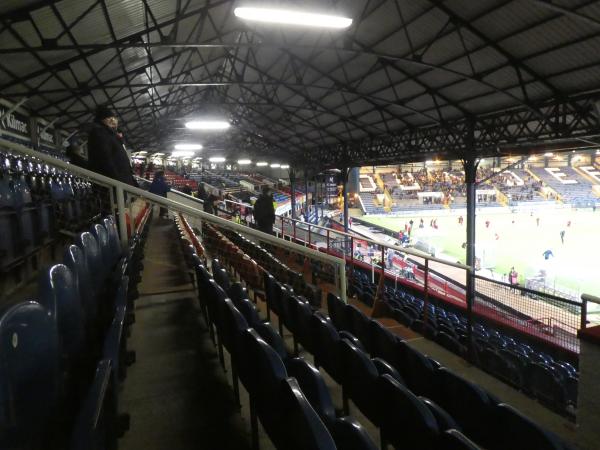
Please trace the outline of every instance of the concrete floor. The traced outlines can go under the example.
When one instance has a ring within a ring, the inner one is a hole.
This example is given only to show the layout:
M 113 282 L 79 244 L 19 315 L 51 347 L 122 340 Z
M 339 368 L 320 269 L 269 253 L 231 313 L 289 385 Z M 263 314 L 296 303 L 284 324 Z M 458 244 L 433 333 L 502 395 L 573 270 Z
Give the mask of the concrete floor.
M 137 361 L 128 370 L 121 394 L 120 409 L 131 414 L 131 428 L 120 441 L 120 448 L 127 450 L 148 450 L 221 449 L 242 450 L 250 448 L 249 420 L 243 418 L 235 404 L 227 376 L 220 365 L 214 348 L 204 325 L 200 319 L 194 290 L 182 264 L 183 258 L 169 230 L 173 222 L 158 219 L 152 223 L 145 251 L 144 270 L 139 288 L 141 296 L 135 304 L 136 319 L 127 347 L 136 351 Z M 260 448 L 269 449 L 266 444 Z

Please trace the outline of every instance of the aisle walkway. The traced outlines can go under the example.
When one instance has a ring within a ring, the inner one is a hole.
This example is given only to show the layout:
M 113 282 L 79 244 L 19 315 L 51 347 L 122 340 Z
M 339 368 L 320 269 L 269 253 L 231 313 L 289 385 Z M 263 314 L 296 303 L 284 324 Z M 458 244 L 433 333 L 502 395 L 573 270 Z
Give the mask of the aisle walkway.
M 243 450 L 250 448 L 247 427 L 234 405 L 231 391 L 207 333 L 199 318 L 194 290 L 182 264 L 183 258 L 171 232 L 172 222 L 162 219 L 155 219 L 151 226 L 145 250 L 144 270 L 139 288 L 140 297 L 136 302 L 136 320 L 127 346 L 137 352 L 137 362 L 129 368 L 121 396 L 121 409 L 131 414 L 131 428 L 120 442 L 120 450 L 155 450 L 219 449 Z

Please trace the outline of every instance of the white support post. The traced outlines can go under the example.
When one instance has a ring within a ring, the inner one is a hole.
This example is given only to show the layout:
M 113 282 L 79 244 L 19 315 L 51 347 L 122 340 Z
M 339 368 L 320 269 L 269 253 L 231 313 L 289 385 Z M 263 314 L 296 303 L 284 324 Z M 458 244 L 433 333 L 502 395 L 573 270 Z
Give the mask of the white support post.
M 124 249 L 128 248 L 128 241 L 126 219 L 126 211 L 124 197 L 124 189 L 120 186 L 116 186 L 117 205 L 118 213 L 118 222 L 121 244 Z
M 111 214 L 115 214 L 116 205 L 115 202 L 114 189 L 111 185 L 111 187 L 108 187 L 110 199 L 110 206 Z
M 339 290 L 341 299 L 344 303 L 348 303 L 347 297 L 346 274 L 346 265 L 344 260 L 341 260 L 341 263 L 339 265 L 339 272 L 335 272 L 339 280 L 339 286 L 340 286 Z

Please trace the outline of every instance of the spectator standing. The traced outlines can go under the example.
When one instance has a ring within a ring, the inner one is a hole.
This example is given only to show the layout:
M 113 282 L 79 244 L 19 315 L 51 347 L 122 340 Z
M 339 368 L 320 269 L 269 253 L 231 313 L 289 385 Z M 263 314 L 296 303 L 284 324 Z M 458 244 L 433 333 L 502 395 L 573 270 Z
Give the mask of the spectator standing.
M 198 183 L 197 196 L 197 197 L 203 201 L 205 201 L 207 198 L 207 193 L 202 183 Z
M 268 186 L 264 186 L 262 193 L 255 202 L 254 207 L 254 218 L 258 228 L 261 231 L 269 234 L 273 234 L 273 225 L 275 221 L 275 213 L 274 202 Z
M 514 267 L 514 265 L 511 269 L 511 270 L 509 273 L 509 281 L 512 286 L 514 286 L 518 285 L 518 274 Z
M 87 168 L 97 173 L 137 187 L 137 184 L 134 179 L 130 162 L 129 157 L 122 142 L 122 135 L 117 132 L 118 120 L 115 114 L 107 106 L 101 106 L 96 110 L 94 122 L 89 132 L 88 139 L 88 161 Z
M 216 195 L 211 194 L 205 199 L 203 208 L 204 212 L 206 212 L 210 214 L 216 214 L 216 208 L 215 203 L 217 199 Z
M 164 171 L 158 171 L 154 173 L 154 177 L 149 189 L 149 192 L 163 197 L 167 197 L 167 193 L 171 190 L 169 185 L 166 182 L 164 174 Z M 168 217 L 168 213 L 167 208 L 160 207 L 159 217 Z
M 561 243 L 564 244 L 565 230 L 561 230 L 560 233 Z

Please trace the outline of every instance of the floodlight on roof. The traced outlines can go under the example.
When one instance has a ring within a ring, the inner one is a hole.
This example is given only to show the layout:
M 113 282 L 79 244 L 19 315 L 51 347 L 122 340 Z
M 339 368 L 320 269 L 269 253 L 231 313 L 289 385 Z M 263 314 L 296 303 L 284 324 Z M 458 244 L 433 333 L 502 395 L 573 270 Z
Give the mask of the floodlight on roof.
M 283 164 L 285 165 L 281 165 L 280 168 L 283 169 L 288 169 L 291 167 L 287 164 Z
M 195 152 L 191 151 L 179 150 L 181 151 L 176 151 L 171 154 L 171 157 L 176 158 L 188 158 L 193 156 Z
M 249 159 L 239 159 L 237 162 L 238 165 L 248 165 L 252 163 L 253 162 Z
M 226 121 L 218 120 L 199 120 L 197 121 L 190 121 L 185 124 L 186 128 L 193 130 L 201 130 L 208 131 L 225 130 L 230 127 L 230 123 Z
M 274 163 L 270 164 L 270 167 L 273 168 L 280 168 L 281 166 L 281 164 L 277 163 Z
M 256 163 L 256 166 L 260 167 L 264 167 L 269 165 L 269 163 L 265 161 L 261 161 Z
M 190 143 L 179 143 L 181 144 L 176 144 L 174 148 L 177 150 L 190 151 L 195 151 L 200 150 L 204 147 L 200 144 Z
M 211 157 L 209 158 L 209 162 L 214 163 L 221 163 L 226 161 L 226 157 L 216 156 L 215 157 Z
M 239 18 L 252 21 L 290 25 L 295 25 L 311 27 L 342 29 L 347 28 L 352 24 L 352 19 L 344 17 L 290 10 L 269 8 L 239 7 L 234 9 L 234 15 Z

